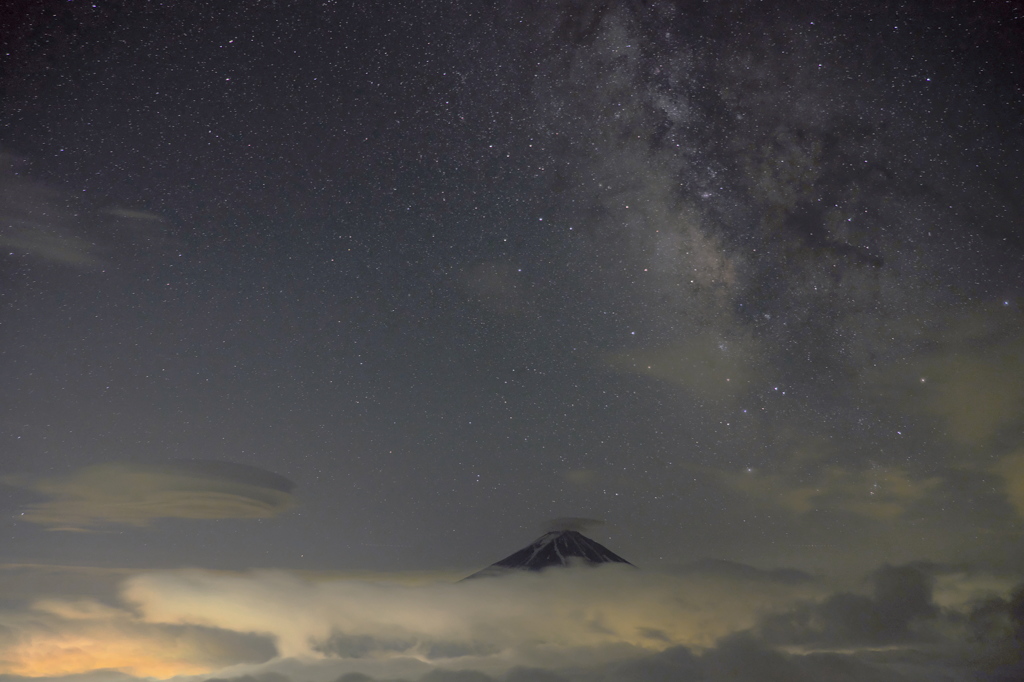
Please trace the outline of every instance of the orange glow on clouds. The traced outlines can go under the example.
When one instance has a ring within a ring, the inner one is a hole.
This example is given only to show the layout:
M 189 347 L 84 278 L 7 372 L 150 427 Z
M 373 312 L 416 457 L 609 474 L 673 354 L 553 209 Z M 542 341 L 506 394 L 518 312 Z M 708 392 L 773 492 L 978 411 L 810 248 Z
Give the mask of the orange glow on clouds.
M 136 676 L 164 678 L 180 675 L 203 674 L 237 662 L 263 662 L 273 655 L 273 647 L 264 640 L 246 635 L 197 627 L 154 625 L 141 622 L 134 613 L 88 599 L 76 600 L 47 599 L 35 602 L 29 610 L 19 613 L 0 613 L 0 630 L 11 634 L 0 642 L 0 673 L 33 677 L 66 675 L 101 670 L 113 670 Z
M 177 675 L 199 674 L 209 672 L 214 668 L 196 661 L 196 651 L 186 642 L 117 629 L 87 628 L 92 632 L 74 633 L 54 631 L 32 633 L 4 652 L 0 667 L 0 673 L 34 677 L 66 675 L 108 669 L 143 677 L 167 678 Z

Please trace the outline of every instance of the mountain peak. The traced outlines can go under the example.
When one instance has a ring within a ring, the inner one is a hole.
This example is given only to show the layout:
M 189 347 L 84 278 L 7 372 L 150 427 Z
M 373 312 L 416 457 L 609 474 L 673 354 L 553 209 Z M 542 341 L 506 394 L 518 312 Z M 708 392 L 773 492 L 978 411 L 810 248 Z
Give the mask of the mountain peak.
M 564 567 L 576 564 L 595 565 L 605 563 L 622 563 L 632 566 L 632 564 L 597 542 L 574 530 L 554 530 L 543 535 L 531 544 L 469 577 L 473 578 L 500 575 L 514 570 L 539 571 L 554 567 Z

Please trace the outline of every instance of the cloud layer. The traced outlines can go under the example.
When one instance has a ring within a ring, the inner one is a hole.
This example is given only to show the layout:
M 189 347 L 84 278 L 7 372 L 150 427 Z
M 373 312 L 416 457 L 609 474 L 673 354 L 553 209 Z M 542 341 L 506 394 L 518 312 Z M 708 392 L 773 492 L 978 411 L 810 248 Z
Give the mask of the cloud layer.
M 978 672 L 1003 670 L 1019 661 L 1024 624 L 1024 593 L 1012 589 L 1012 579 L 927 565 L 882 566 L 860 583 L 842 588 L 794 571 L 767 571 L 725 562 L 707 562 L 676 572 L 646 572 L 627 568 L 565 569 L 464 582 L 411 582 L 382 575 L 369 579 L 311 577 L 277 570 L 241 574 L 194 570 L 157 571 L 132 574 L 121 585 L 119 598 L 104 601 L 90 596 L 38 596 L 25 607 L 0 613 L 0 675 L 56 677 L 105 670 L 138 677 L 194 676 L 194 680 L 231 679 L 252 681 L 414 679 L 441 681 L 604 680 L 876 680 L 977 679 Z

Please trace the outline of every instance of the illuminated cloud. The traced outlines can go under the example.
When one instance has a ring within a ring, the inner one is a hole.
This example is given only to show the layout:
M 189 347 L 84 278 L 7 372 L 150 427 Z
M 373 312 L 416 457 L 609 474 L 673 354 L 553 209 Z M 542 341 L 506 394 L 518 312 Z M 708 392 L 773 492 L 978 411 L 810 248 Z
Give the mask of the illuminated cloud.
M 349 657 L 403 654 L 432 660 L 467 657 L 512 656 L 521 663 L 544 661 L 546 654 L 557 650 L 562 660 L 592 661 L 605 656 L 618 657 L 630 652 L 657 651 L 676 645 L 711 647 L 720 636 L 753 626 L 760 613 L 814 593 L 808 585 L 754 584 L 706 574 L 672 575 L 637 572 L 634 568 L 603 567 L 508 576 L 467 582 L 412 586 L 368 581 L 307 582 L 283 572 L 258 572 L 243 576 L 197 571 L 154 572 L 133 577 L 125 583 L 124 595 L 149 623 L 206 625 L 236 631 L 272 634 L 283 656 L 343 655 Z
M 1020 516 L 1024 519 L 1024 451 L 1018 451 L 1000 459 L 992 469 L 1003 477 L 1006 495 L 1008 500 Z
M 641 348 L 609 354 L 606 358 L 607 363 L 616 370 L 651 377 L 685 387 L 698 396 L 713 399 L 733 399 L 749 391 L 751 384 L 761 377 L 762 354 L 759 343 L 750 336 L 719 336 L 702 334 L 674 346 L 655 348 Z
M 13 155 L 0 150 L 0 249 L 31 256 L 40 260 L 85 271 L 94 271 L 105 265 L 115 247 L 127 245 L 138 247 L 170 246 L 163 218 L 148 211 L 119 206 L 93 211 L 80 196 L 33 179 L 19 167 L 24 163 Z
M 1001 303 L 986 304 L 943 321 L 943 332 L 928 339 L 927 351 L 864 375 L 869 389 L 880 389 L 894 407 L 901 410 L 926 414 L 941 420 L 953 441 L 968 450 L 968 458 L 973 457 L 975 447 L 988 445 L 1003 432 L 1024 421 L 1024 341 L 1015 312 Z
M 47 497 L 47 501 L 28 506 L 19 518 L 57 530 L 84 530 L 107 524 L 143 526 L 158 518 L 215 519 L 238 518 L 269 518 L 292 507 L 292 483 L 283 477 L 251 466 L 211 461 L 181 461 L 163 465 L 112 463 L 89 466 L 64 477 L 42 478 L 6 477 L 3 482 L 31 490 Z
M 83 269 L 87 269 L 99 266 L 103 262 L 96 254 L 96 246 L 83 238 L 58 228 L 46 228 L 34 227 L 29 228 L 9 230 L 0 235 L 0 247 L 33 255 L 46 260 Z
M 425 682 L 622 682 L 833 679 L 860 680 L 928 680 L 947 666 L 1012 665 L 1016 622 L 1012 579 L 927 565 L 884 566 L 872 572 L 865 583 L 838 588 L 793 570 L 764 570 L 728 562 L 707 562 L 672 574 L 619 568 L 567 569 L 466 582 L 391 580 L 387 574 L 370 578 L 312 577 L 278 570 L 243 574 L 193 570 L 154 571 L 131 574 L 121 587 L 121 598 L 34 596 L 24 608 L 0 612 L 0 674 L 55 677 L 105 672 L 144 677 L 255 682 L 418 680 Z
M 142 623 L 130 612 L 86 599 L 74 601 L 39 600 L 27 611 L 19 613 L 0 613 L 0 624 L 4 631 L 0 661 L 0 673 L 30 677 L 69 675 L 98 670 L 111 670 L 136 676 L 167 677 L 182 674 L 199 674 L 240 662 L 258 663 L 268 660 L 275 654 L 272 644 L 266 638 L 198 626 L 156 626 Z
M 165 222 L 161 216 L 147 211 L 118 206 L 114 206 L 103 210 L 101 213 L 116 218 L 120 218 L 138 223 L 161 223 Z
M 829 466 L 812 478 L 791 474 L 764 473 L 754 470 L 717 473 L 728 487 L 762 504 L 782 507 L 790 511 L 801 514 L 817 510 L 840 510 L 882 521 L 900 517 L 914 504 L 924 499 L 940 482 L 939 478 L 914 479 L 902 468 L 876 466 L 861 470 L 846 469 L 838 466 Z
M 84 236 L 79 223 L 76 202 L 69 196 L 44 184 L 27 178 L 18 171 L 19 159 L 0 150 L 0 248 L 31 255 L 49 261 L 82 269 L 90 269 L 101 264 L 97 244 Z
M 1003 427 L 1021 418 L 1024 401 L 1024 353 L 1019 350 L 1012 354 L 1005 349 L 993 355 L 983 354 L 964 357 L 944 358 L 931 362 L 922 368 L 921 374 L 930 387 L 926 407 L 946 420 L 950 434 L 959 442 L 969 445 L 986 443 Z
M 583 487 L 589 487 L 594 485 L 599 482 L 599 474 L 595 470 L 589 469 L 574 469 L 562 473 L 565 480 L 573 485 Z

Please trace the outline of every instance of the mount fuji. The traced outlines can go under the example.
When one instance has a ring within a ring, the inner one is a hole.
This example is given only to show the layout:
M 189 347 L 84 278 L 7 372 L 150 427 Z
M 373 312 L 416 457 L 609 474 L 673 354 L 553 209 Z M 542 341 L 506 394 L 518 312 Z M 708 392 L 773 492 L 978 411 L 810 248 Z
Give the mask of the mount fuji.
M 595 565 L 607 563 L 619 563 L 633 565 L 599 543 L 574 530 L 556 530 L 545 534 L 528 546 L 476 573 L 470 575 L 465 579 L 496 576 L 519 570 L 530 571 L 540 571 L 548 568 L 578 565 Z

